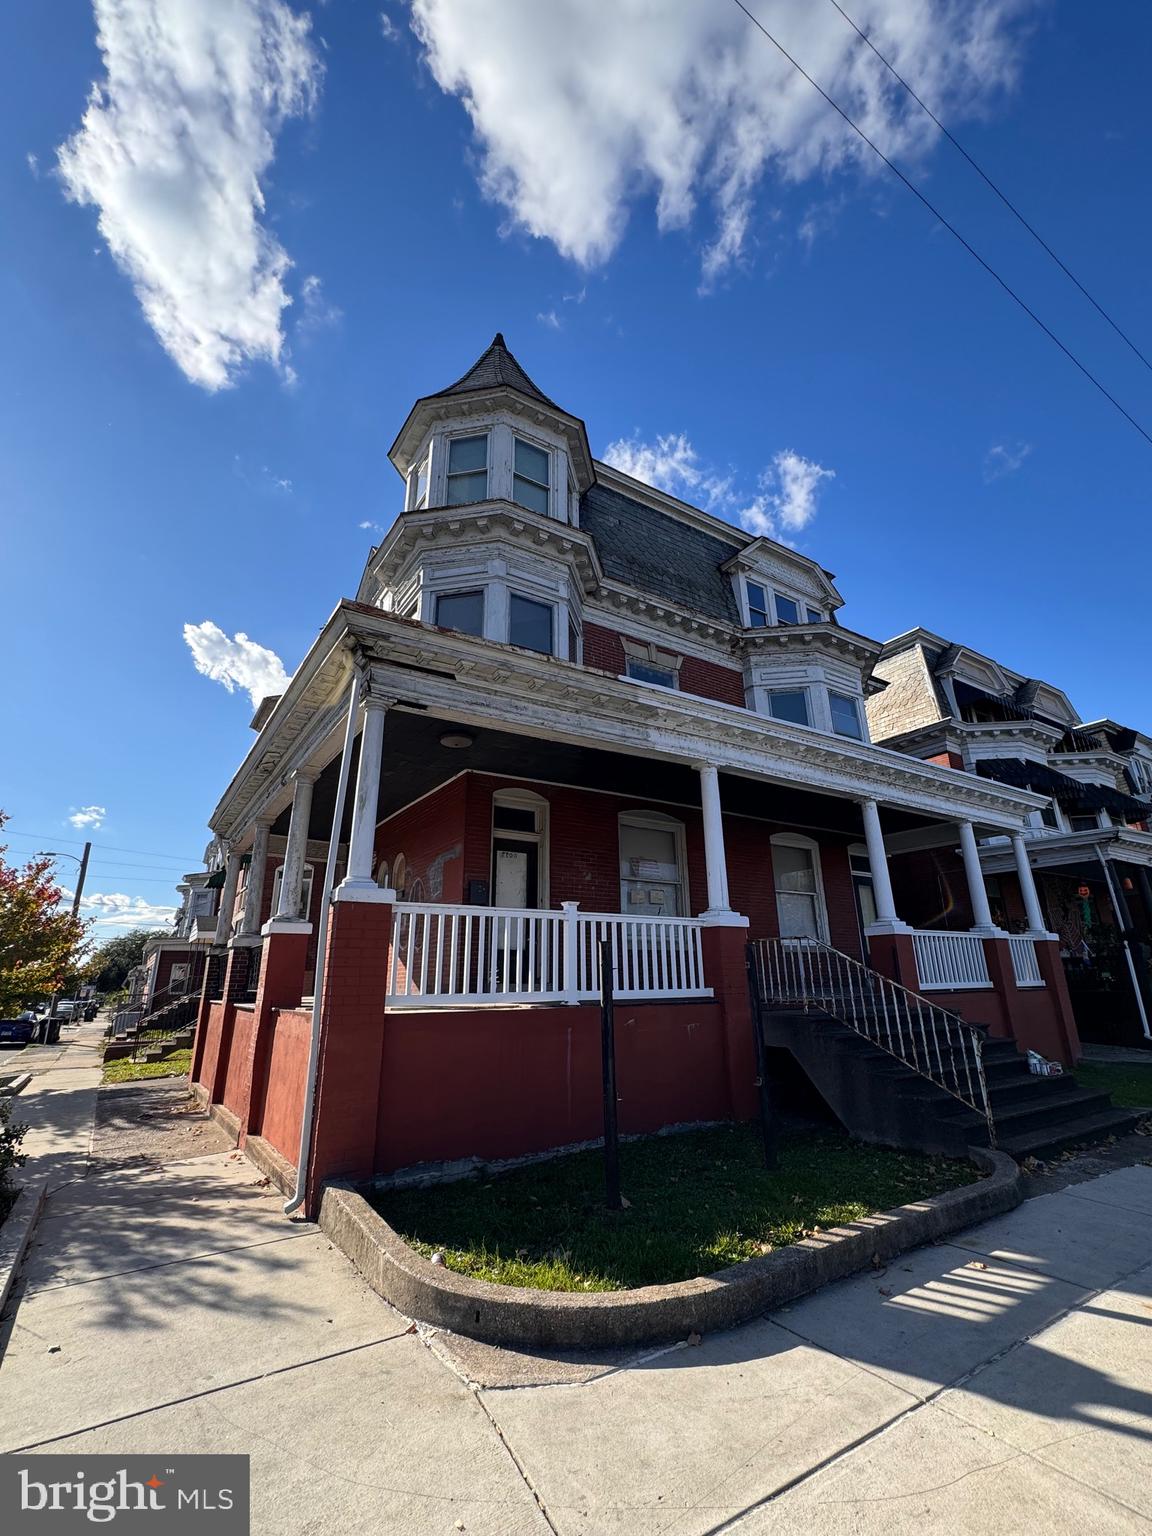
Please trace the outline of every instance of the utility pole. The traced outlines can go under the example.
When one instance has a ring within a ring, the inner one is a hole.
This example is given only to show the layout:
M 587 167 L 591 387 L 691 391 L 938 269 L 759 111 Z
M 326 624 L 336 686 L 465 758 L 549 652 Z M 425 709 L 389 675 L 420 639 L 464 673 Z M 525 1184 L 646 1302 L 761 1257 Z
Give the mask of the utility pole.
M 80 864 L 77 883 L 72 906 L 72 914 L 75 918 L 78 914 L 85 881 L 92 843 L 86 840 Z
M 91 841 L 85 841 L 82 857 L 78 860 L 79 866 L 77 882 L 72 904 L 72 917 L 78 916 L 92 845 Z M 49 1021 L 56 1020 L 59 989 L 53 992 L 50 1004 L 48 1017 Z M 64 856 L 74 858 L 73 854 Z M 60 856 L 53 853 L 54 858 Z

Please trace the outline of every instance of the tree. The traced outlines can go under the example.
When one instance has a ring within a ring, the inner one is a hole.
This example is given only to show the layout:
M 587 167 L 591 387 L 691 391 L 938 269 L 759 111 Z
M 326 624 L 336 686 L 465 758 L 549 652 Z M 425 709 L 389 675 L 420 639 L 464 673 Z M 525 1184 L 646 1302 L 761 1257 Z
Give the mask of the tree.
M 93 984 L 99 992 L 119 991 L 125 984 L 129 971 L 142 962 L 145 945 L 152 939 L 171 938 L 171 929 L 148 930 L 140 928 L 108 940 L 97 948 L 84 966 L 84 979 Z
M 34 857 L 24 866 L 11 865 L 6 858 L 7 846 L 0 843 L 0 1018 L 9 1018 L 56 990 L 81 962 L 87 924 L 61 905 L 62 891 L 53 876 L 51 857 Z M 0 830 L 8 818 L 0 811 Z

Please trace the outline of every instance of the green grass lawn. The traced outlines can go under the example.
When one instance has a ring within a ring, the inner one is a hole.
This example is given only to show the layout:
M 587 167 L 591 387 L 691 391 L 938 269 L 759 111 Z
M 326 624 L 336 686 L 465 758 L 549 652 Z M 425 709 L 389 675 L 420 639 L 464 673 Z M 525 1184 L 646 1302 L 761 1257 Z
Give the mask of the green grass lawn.
M 832 1132 L 794 1133 L 782 1138 L 779 1169 L 768 1173 L 762 1166 L 757 1131 L 743 1126 L 647 1138 L 621 1146 L 621 1185 L 630 1208 L 612 1214 L 603 1207 L 603 1162 L 599 1150 L 583 1152 L 495 1177 L 414 1190 L 378 1193 L 372 1200 L 382 1216 L 424 1256 L 440 1251 L 448 1268 L 479 1279 L 553 1290 L 614 1290 L 692 1278 L 792 1243 L 816 1230 L 844 1224 L 867 1214 L 972 1182 L 977 1174 L 966 1162 L 873 1148 Z
M 1152 1058 L 1148 1065 L 1119 1063 L 1085 1062 L 1075 1068 L 1075 1078 L 1086 1089 L 1110 1093 L 1116 1107 L 1148 1108 L 1152 1111 Z
M 156 1062 L 140 1062 L 125 1058 L 105 1063 L 102 1081 L 106 1085 L 174 1075 L 186 1075 L 191 1071 L 191 1049 L 180 1049 L 172 1052 Z

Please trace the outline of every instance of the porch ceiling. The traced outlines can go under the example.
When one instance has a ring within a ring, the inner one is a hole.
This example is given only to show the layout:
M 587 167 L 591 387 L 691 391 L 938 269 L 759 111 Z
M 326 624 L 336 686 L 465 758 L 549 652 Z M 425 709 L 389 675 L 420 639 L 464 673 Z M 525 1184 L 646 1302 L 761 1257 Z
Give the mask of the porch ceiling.
M 482 772 L 509 778 L 542 781 L 679 806 L 700 806 L 699 776 L 691 766 L 462 724 L 399 707 L 388 712 L 377 820 L 385 818 L 466 770 Z M 863 838 L 862 814 L 856 804 L 843 798 L 721 772 L 721 789 L 724 811 L 803 828 L 820 829 L 858 840 Z M 338 757 L 325 768 L 314 787 L 309 837 L 326 841 L 330 835 L 339 767 Z M 885 807 L 882 813 L 886 834 L 932 826 L 931 818 Z M 440 737 L 453 731 L 473 737 L 473 744 L 464 750 L 443 747 Z M 348 797 L 340 839 L 350 836 L 352 795 Z M 285 810 L 271 829 L 277 834 L 287 834 L 289 811 Z M 359 748 L 358 738 L 351 770 L 355 774 Z

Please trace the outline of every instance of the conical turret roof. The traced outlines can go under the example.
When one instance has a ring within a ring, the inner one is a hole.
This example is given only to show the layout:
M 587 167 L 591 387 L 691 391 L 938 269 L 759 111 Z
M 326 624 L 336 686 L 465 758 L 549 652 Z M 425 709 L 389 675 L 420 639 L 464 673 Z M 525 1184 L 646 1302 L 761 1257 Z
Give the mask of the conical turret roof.
M 511 388 L 556 410 L 562 409 L 536 386 L 507 347 L 502 333 L 497 333 L 489 347 L 463 376 L 442 390 L 437 392 L 437 396 L 453 395 L 504 387 Z

